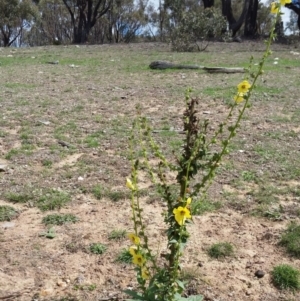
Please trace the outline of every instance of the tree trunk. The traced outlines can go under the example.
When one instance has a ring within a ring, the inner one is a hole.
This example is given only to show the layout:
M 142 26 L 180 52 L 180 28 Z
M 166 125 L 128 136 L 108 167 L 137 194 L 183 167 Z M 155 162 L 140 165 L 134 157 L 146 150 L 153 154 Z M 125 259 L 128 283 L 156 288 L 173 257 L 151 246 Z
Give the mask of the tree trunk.
M 232 12 L 231 1 L 232 0 L 222 0 L 222 15 L 226 17 L 229 24 L 229 28 L 232 32 L 232 36 L 235 36 L 236 34 L 243 24 L 245 20 L 246 16 L 249 6 L 249 4 L 251 0 L 245 0 L 244 3 L 243 11 L 242 11 L 241 15 L 237 21 L 235 19 Z
M 214 0 L 203 0 L 204 8 L 209 8 L 214 6 Z
M 67 8 L 70 14 L 74 30 L 73 43 L 78 44 L 86 43 L 91 30 L 94 26 L 99 18 L 105 14 L 109 9 L 113 0 L 83 0 L 79 2 L 75 0 L 71 1 L 63 0 L 63 2 Z
M 258 2 L 258 0 L 250 0 L 249 6 L 245 21 L 244 31 L 244 35 L 245 37 L 254 38 L 257 34 L 257 26 L 256 22 L 257 18 Z

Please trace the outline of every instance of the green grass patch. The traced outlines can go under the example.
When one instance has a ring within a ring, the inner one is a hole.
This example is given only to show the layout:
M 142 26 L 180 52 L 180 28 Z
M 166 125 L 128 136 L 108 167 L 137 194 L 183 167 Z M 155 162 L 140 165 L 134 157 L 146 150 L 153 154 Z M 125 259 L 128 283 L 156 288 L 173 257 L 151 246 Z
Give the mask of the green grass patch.
M 50 167 L 54 164 L 53 163 L 52 161 L 48 159 L 44 159 L 43 161 L 42 159 L 42 165 L 45 167 Z
M 208 250 L 208 255 L 212 258 L 219 259 L 217 258 L 233 256 L 234 254 L 234 250 L 233 245 L 227 242 L 220 242 L 222 243 L 217 243 L 212 245 Z
M 130 250 L 123 248 L 125 249 L 122 249 L 120 253 L 118 255 L 116 259 L 116 261 L 122 263 L 131 264 L 132 262 L 132 256 L 129 251 Z
M 279 198 L 278 197 L 281 193 L 280 189 L 279 188 L 272 185 L 268 185 L 264 186 L 260 186 L 258 190 L 249 192 L 249 195 L 252 195 L 256 203 L 261 204 L 270 204 L 278 202 Z
M 203 88 L 202 93 L 206 95 L 210 96 L 214 98 L 228 98 L 228 99 L 233 97 L 234 93 L 233 91 L 234 91 L 232 87 L 227 87 L 229 86 L 223 87 L 215 86 L 213 87 L 207 87 Z
M 107 250 L 107 246 L 103 245 L 105 244 L 98 243 L 94 243 L 89 246 L 89 248 L 90 252 L 94 254 L 98 254 L 100 255 L 102 254 Z
M 282 264 L 275 267 L 273 269 L 271 273 L 272 277 L 272 281 L 275 286 L 280 289 L 284 290 L 288 289 L 293 291 L 298 290 L 300 289 L 300 271 L 286 264 Z
M 92 193 L 95 197 L 96 199 L 100 200 L 104 197 L 105 193 L 104 194 L 105 190 L 104 187 L 99 184 L 95 185 L 92 189 Z
M 96 284 L 86 284 L 84 285 L 74 285 L 74 290 L 89 291 L 90 291 L 90 292 L 95 290 L 96 288 Z
M 84 140 L 84 141 L 87 145 L 87 147 L 91 148 L 95 148 L 99 146 L 99 139 L 95 137 L 91 136 L 87 136 Z
M 111 231 L 108 236 L 108 239 L 111 240 L 118 240 L 122 239 L 126 237 L 127 231 L 125 230 L 120 229 L 116 229 L 112 231 Z
M 42 196 L 37 199 L 36 204 L 39 209 L 43 211 L 60 209 L 61 208 L 71 200 L 71 198 L 69 194 L 63 191 L 54 190 L 50 190 L 47 192 Z
M 243 180 L 247 182 L 250 182 L 255 181 L 256 178 L 256 174 L 254 172 L 250 171 L 242 171 L 241 175 Z
M 0 222 L 7 221 L 9 221 L 17 217 L 18 216 L 18 212 L 13 207 L 5 205 L 1 205 L 0 208 Z
M 256 207 L 256 208 L 252 210 L 251 214 L 254 216 L 259 217 L 263 217 L 272 220 L 280 220 L 282 219 L 282 215 L 284 212 L 282 205 L 277 208 L 269 208 L 269 206 L 265 204 L 263 204 Z
M 36 84 L 32 84 L 18 83 L 8 83 L 4 84 L 4 87 L 12 89 L 29 89 L 36 88 L 37 86 Z
M 106 190 L 105 196 L 111 200 L 115 202 L 122 200 L 126 198 L 129 198 L 130 196 L 130 192 L 124 191 L 108 190 L 107 192 Z
M 196 200 L 191 202 L 190 206 L 190 210 L 192 215 L 201 215 L 205 213 L 206 212 L 211 212 L 220 209 L 222 205 L 221 202 L 212 202 L 206 199 L 202 200 Z
M 287 252 L 291 255 L 295 257 L 300 258 L 300 225 L 294 222 L 288 226 L 288 227 L 284 233 L 281 238 L 280 244 L 286 248 Z
M 68 223 L 75 223 L 79 221 L 79 220 L 75 215 L 71 214 L 51 214 L 46 216 L 42 219 L 42 223 L 43 223 L 46 225 L 62 225 Z
M 180 271 L 179 279 L 182 281 L 189 282 L 191 281 L 199 278 L 199 273 L 200 275 L 198 268 L 192 267 L 183 267 Z
M 24 193 L 15 193 L 12 192 L 5 194 L 5 197 L 7 201 L 15 203 L 25 203 L 29 201 L 34 199 L 34 196 L 30 194 Z
M 6 161 L 7 160 L 10 160 L 15 156 L 19 154 L 20 150 L 15 148 L 14 148 L 10 150 L 9 150 L 5 156 Z

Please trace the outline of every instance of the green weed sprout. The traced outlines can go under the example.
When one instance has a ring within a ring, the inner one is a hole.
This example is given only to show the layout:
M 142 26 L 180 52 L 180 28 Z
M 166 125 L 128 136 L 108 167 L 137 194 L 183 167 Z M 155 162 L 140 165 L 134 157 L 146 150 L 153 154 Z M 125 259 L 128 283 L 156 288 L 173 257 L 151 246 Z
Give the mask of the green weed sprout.
M 272 29 L 269 38 L 266 42 L 266 49 L 257 67 L 253 66 L 251 57 L 245 78 L 237 86 L 237 90 L 227 116 L 214 133 L 210 134 L 208 130 L 209 120 L 200 121 L 197 116 L 196 108 L 198 100 L 190 96 L 190 89 L 186 94 L 186 109 L 183 116 L 183 127 L 185 135 L 182 153 L 175 155 L 176 159 L 172 161 L 167 160 L 159 146 L 152 137 L 152 131 L 145 117 L 143 117 L 139 108 L 133 126 L 130 138 L 131 160 L 131 177 L 127 178 L 126 185 L 131 193 L 131 202 L 133 231 L 127 235 L 132 244 L 129 249 L 137 275 L 138 286 L 136 291 L 132 290 L 125 291 L 133 300 L 156 301 L 190 300 L 199 301 L 203 300 L 203 296 L 199 295 L 185 298 L 181 296 L 184 290 L 184 284 L 180 279 L 180 258 L 183 254 L 189 237 L 187 226 L 192 220 L 190 207 L 193 201 L 204 199 L 208 188 L 214 179 L 215 173 L 225 155 L 229 152 L 228 147 L 240 124 L 246 109 L 250 106 L 249 101 L 258 78 L 263 74 L 263 67 L 266 59 L 271 53 L 270 48 L 275 36 L 275 24 L 279 20 L 281 7 L 287 0 L 282 0 L 271 5 L 271 11 L 274 15 Z M 146 228 L 142 217 L 143 209 L 140 202 L 140 194 L 138 184 L 139 169 L 146 170 L 152 183 L 156 186 L 167 206 L 167 210 L 163 214 L 166 225 L 167 252 L 163 254 L 155 254 L 149 246 Z M 178 190 L 177 195 L 173 193 L 172 185 L 166 176 L 169 172 L 176 173 L 176 179 Z M 159 163 L 155 167 L 150 162 L 150 155 L 155 157 Z M 142 160 L 138 157 L 142 152 Z

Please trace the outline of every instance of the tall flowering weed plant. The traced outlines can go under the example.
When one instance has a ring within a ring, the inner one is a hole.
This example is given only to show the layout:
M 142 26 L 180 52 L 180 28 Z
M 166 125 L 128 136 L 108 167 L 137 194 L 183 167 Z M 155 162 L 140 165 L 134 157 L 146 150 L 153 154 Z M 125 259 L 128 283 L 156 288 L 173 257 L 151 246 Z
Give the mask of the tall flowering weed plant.
M 145 118 L 139 112 L 133 123 L 133 127 L 130 139 L 131 159 L 132 164 L 131 175 L 126 181 L 126 186 L 131 192 L 131 202 L 133 230 L 128 236 L 130 242 L 129 251 L 132 256 L 132 261 L 135 266 L 138 284 L 137 290 L 126 290 L 125 292 L 131 296 L 130 300 L 159 301 L 189 300 L 198 301 L 204 300 L 202 295 L 183 297 L 184 284 L 180 279 L 180 258 L 183 254 L 189 237 L 187 226 L 192 221 L 193 217 L 190 209 L 193 202 L 204 197 L 208 188 L 211 183 L 224 155 L 228 154 L 228 147 L 240 124 L 245 111 L 249 106 L 249 101 L 258 78 L 263 74 L 263 68 L 266 59 L 271 53 L 270 47 L 275 37 L 274 29 L 281 13 L 281 7 L 291 0 L 281 0 L 271 4 L 271 12 L 274 16 L 274 21 L 270 36 L 266 42 L 266 49 L 257 67 L 252 64 L 253 58 L 250 59 L 250 63 L 243 81 L 239 83 L 227 116 L 212 135 L 208 133 L 208 120 L 200 121 L 196 115 L 197 99 L 191 98 L 189 89 L 186 95 L 186 109 L 183 116 L 183 127 L 185 135 L 182 153 L 175 156 L 176 160 L 170 161 L 164 156 L 160 148 L 151 135 L 152 131 Z M 166 233 L 167 251 L 162 254 L 154 253 L 149 245 L 146 226 L 143 220 L 143 210 L 140 199 L 138 175 L 141 168 L 147 171 L 150 179 L 158 188 L 167 207 L 163 214 L 167 229 Z M 169 172 L 176 173 L 177 193 L 174 193 L 166 176 Z M 151 166 L 149 156 L 154 156 L 159 160 L 157 166 Z M 136 145 L 139 145 L 139 150 L 142 154 L 142 159 L 137 159 L 141 156 L 136 153 Z

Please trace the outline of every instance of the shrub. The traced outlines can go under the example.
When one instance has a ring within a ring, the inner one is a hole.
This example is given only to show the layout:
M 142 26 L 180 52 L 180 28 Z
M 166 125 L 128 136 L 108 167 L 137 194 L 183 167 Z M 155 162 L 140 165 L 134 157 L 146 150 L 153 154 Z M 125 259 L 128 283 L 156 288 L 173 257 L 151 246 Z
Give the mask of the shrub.
M 208 250 L 208 255 L 213 258 L 218 258 L 223 257 L 232 256 L 234 252 L 233 251 L 233 247 L 230 243 L 226 242 L 221 242 L 223 243 L 217 243 L 212 245 Z
M 44 211 L 51 210 L 59 209 L 65 205 L 65 204 L 71 200 L 71 198 L 69 194 L 65 192 L 56 190 L 50 190 L 44 195 L 40 197 L 37 201 L 37 206 L 40 210 Z
M 284 234 L 282 235 L 281 239 L 280 244 L 286 248 L 289 253 L 293 256 L 300 258 L 300 225 L 298 225 L 295 223 L 291 223 L 288 227 Z
M 9 221 L 14 218 L 18 215 L 18 213 L 13 207 L 9 206 L 2 205 L 4 206 L 0 206 L 0 222 L 7 221 Z
M 196 50 L 201 51 L 205 50 L 208 44 L 207 43 L 203 45 L 203 42 L 209 38 L 214 38 L 221 37 L 224 30 L 227 26 L 226 20 L 222 15 L 220 11 L 214 8 L 208 8 L 198 11 L 189 11 L 184 13 L 178 26 L 172 30 L 171 35 L 172 49 L 176 51 L 194 51 Z
M 45 216 L 42 221 L 45 225 L 62 225 L 66 223 L 76 223 L 79 219 L 75 216 L 72 214 L 52 214 Z
M 300 288 L 300 278 L 299 280 L 300 273 L 298 270 L 288 265 L 284 264 L 274 267 L 274 268 L 272 272 L 272 279 L 273 283 L 276 287 L 280 289 L 284 289 L 299 290 Z
M 117 257 L 116 261 L 119 262 L 128 264 L 132 263 L 132 260 L 133 258 L 128 249 L 122 249 L 122 250 Z

